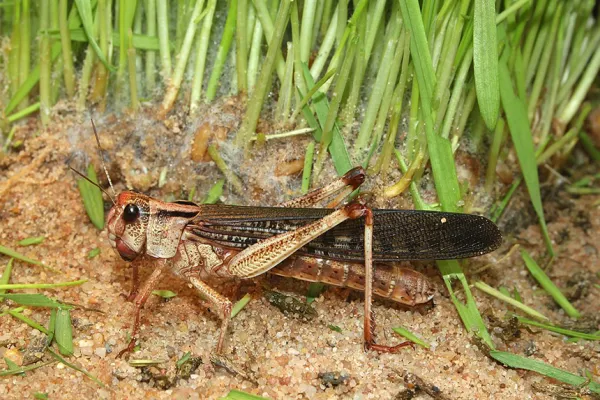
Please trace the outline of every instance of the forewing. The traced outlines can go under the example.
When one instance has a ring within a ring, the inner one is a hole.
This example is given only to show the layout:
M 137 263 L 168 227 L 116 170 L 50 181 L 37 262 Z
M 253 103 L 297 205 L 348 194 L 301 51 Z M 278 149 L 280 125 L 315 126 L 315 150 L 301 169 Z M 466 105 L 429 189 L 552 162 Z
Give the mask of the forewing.
M 421 260 L 465 258 L 484 254 L 497 248 L 501 242 L 501 235 L 496 225 L 486 218 L 476 215 L 408 210 L 374 210 L 374 234 L 373 251 L 375 261 Z M 196 221 L 189 228 L 191 233 L 225 247 L 244 248 L 256 243 L 260 240 L 277 234 L 293 230 L 325 216 L 334 210 L 329 209 L 227 206 L 221 205 L 203 205 Z M 331 259 L 350 261 L 362 261 L 364 253 L 364 218 L 356 220 L 348 220 L 315 239 L 301 249 L 299 253 Z

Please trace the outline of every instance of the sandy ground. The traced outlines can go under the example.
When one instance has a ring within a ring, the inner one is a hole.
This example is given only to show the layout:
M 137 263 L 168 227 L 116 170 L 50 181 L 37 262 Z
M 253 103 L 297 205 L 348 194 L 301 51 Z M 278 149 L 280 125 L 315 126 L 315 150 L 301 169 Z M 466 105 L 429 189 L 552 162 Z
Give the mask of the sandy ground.
M 234 301 L 250 291 L 255 297 L 231 322 L 225 350 L 231 362 L 246 373 L 246 379 L 209 363 L 218 335 L 218 319 L 202 307 L 196 295 L 183 282 L 169 277 L 159 286 L 179 294 L 168 302 L 153 295 L 142 313 L 141 349 L 130 358 L 161 360 L 165 362 L 152 369 L 135 368 L 115 356 L 124 346 L 132 321 L 129 314 L 133 306 L 121 296 L 130 289 L 130 267 L 111 250 L 106 232 L 95 229 L 85 214 L 73 175 L 67 171 L 66 160 L 82 170 L 83 154 L 97 160 L 88 120 L 76 118 L 67 111 L 44 134 L 33 124 L 18 130 L 16 139 L 24 140 L 24 147 L 0 160 L 0 242 L 61 271 L 58 275 L 39 267 L 15 261 L 11 283 L 56 282 L 86 278 L 90 281 L 79 287 L 41 291 L 49 297 L 103 311 L 73 310 L 75 354 L 68 360 L 91 373 L 107 386 L 101 387 L 80 373 L 57 363 L 18 376 L 0 377 L 0 399 L 32 398 L 35 392 L 47 393 L 50 399 L 85 398 L 214 399 L 235 388 L 274 399 L 392 399 L 405 388 L 399 373 L 406 371 L 418 375 L 449 399 L 535 399 L 552 398 L 531 388 L 534 383 L 552 383 L 536 373 L 508 369 L 487 358 L 464 329 L 434 264 L 422 264 L 415 266 L 428 275 L 438 290 L 432 307 L 415 310 L 377 302 L 375 306 L 380 343 L 399 343 L 390 328 L 405 326 L 432 346 L 429 350 L 408 347 L 398 354 L 365 353 L 362 348 L 362 299 L 341 289 L 330 289 L 313 303 L 319 317 L 307 323 L 284 315 L 260 296 L 264 285 L 305 295 L 307 284 L 270 276 L 243 284 Z M 117 190 L 130 186 L 167 199 L 186 195 L 196 184 L 198 201 L 220 175 L 212 162 L 192 162 L 189 156 L 197 129 L 204 121 L 234 131 L 239 121 L 239 110 L 230 103 L 226 113 L 207 113 L 208 117 L 185 121 L 174 119 L 161 123 L 146 119 L 130 120 L 100 119 L 96 120 Z M 592 205 L 598 198 L 573 199 L 558 195 L 557 208 L 548 214 L 549 226 L 559 256 L 548 273 L 573 299 L 573 304 L 586 315 L 598 316 L 600 291 L 589 283 L 596 282 L 600 267 L 597 245 L 600 210 Z M 471 283 L 480 279 L 495 287 L 517 288 L 524 301 L 557 322 L 569 322 L 562 311 L 543 293 L 527 273 L 518 251 L 504 257 L 516 242 L 536 257 L 544 251 L 539 231 L 527 207 L 515 203 L 504 227 L 507 242 L 499 251 L 470 262 L 469 272 L 493 262 L 485 273 L 470 275 Z M 274 166 L 301 157 L 306 139 L 267 144 L 252 162 L 240 163 L 240 156 L 223 145 L 222 154 L 249 187 L 245 196 L 235 195 L 227 185 L 223 200 L 234 204 L 271 204 L 298 193 L 300 182 L 298 175 L 275 177 Z M 509 328 L 489 326 L 498 349 L 529 356 L 578 374 L 589 371 L 598 379 L 600 346 L 592 342 L 567 343 L 561 335 L 521 327 L 514 338 Z M 6 314 L 0 318 L 0 354 L 20 362 L 25 351 L 43 334 Z M 478 305 L 488 324 L 504 318 L 510 308 L 474 289 Z M 186 379 L 173 380 L 176 362 L 187 351 L 204 362 Z M 330 371 L 348 377 L 338 386 L 327 385 L 319 375 Z M 47 238 L 41 245 L 19 248 L 16 243 L 23 238 L 42 235 Z M 30 309 L 25 314 L 45 325 L 50 315 L 46 309 Z M 163 166 L 169 167 L 163 188 L 156 188 Z M 87 252 L 98 247 L 102 253 L 90 259 Z M 151 266 L 144 266 L 142 276 L 148 276 Z M 0 266 L 6 265 L 8 258 L 0 255 Z M 262 167 L 265 172 L 261 177 L 254 173 Z M 341 328 L 341 333 L 329 328 L 329 324 Z M 403 205 L 399 200 L 385 206 Z M 415 398 L 430 398 L 422 393 Z M 590 329 L 598 330 L 597 321 Z

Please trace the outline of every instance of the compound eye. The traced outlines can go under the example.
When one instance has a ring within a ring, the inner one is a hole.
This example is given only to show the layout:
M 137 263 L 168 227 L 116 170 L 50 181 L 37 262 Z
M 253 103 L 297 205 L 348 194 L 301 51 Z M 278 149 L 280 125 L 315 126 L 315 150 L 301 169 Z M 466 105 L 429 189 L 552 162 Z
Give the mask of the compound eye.
M 124 209 L 123 215 L 123 219 L 127 222 L 129 223 L 133 222 L 139 217 L 140 211 L 137 205 L 133 204 L 127 204 Z

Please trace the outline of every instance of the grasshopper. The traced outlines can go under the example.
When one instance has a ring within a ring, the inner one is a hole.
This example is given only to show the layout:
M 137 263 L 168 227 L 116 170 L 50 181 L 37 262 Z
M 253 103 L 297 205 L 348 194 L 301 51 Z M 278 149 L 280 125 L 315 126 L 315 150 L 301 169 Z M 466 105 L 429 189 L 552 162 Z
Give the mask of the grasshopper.
M 149 296 L 164 275 L 169 272 L 190 283 L 211 306 L 221 319 L 220 332 L 216 346 L 216 353 L 222 353 L 232 307 L 231 301 L 207 284 L 211 277 L 233 279 L 249 279 L 268 272 L 272 274 L 355 289 L 364 291 L 364 348 L 382 352 L 395 352 L 409 343 L 388 346 L 376 343 L 374 334 L 375 324 L 371 305 L 373 295 L 411 306 L 428 302 L 433 298 L 434 288 L 425 276 L 415 270 L 397 267 L 394 262 L 406 260 L 436 260 L 474 257 L 493 251 L 501 244 L 502 237 L 498 228 L 492 221 L 477 215 L 429 211 L 372 209 L 359 201 L 343 201 L 366 180 L 363 168 L 357 167 L 323 187 L 275 207 L 258 207 L 199 204 L 186 201 L 164 202 L 140 193 L 125 191 L 117 195 L 107 217 L 108 238 L 113 248 L 127 262 L 142 256 L 152 259 L 155 268 L 143 285 L 139 288 L 137 264 L 133 263 L 133 282 L 130 297 L 134 305 L 131 341 L 119 356 L 134 350 L 140 325 L 140 313 Z M 325 208 L 314 208 L 334 196 Z

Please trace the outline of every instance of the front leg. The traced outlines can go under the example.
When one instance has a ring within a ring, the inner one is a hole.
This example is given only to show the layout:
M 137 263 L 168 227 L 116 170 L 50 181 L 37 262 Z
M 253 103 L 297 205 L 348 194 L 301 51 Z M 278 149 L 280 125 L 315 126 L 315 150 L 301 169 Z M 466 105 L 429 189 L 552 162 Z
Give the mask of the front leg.
M 212 309 L 221 319 L 221 327 L 218 341 L 216 351 L 218 354 L 222 353 L 224 340 L 227 330 L 228 324 L 231 318 L 232 305 L 231 301 L 219 293 L 204 282 L 194 277 L 187 277 L 188 281 L 198 290 L 201 296 L 214 306 Z
M 125 354 L 132 352 L 135 347 L 140 324 L 140 312 L 152 291 L 157 285 L 163 273 L 166 260 L 162 259 L 157 261 L 158 266 L 144 283 L 141 289 L 137 294 L 134 300 L 134 309 L 132 314 L 132 318 L 134 321 L 130 342 L 127 347 L 118 353 L 117 358 L 119 358 Z

